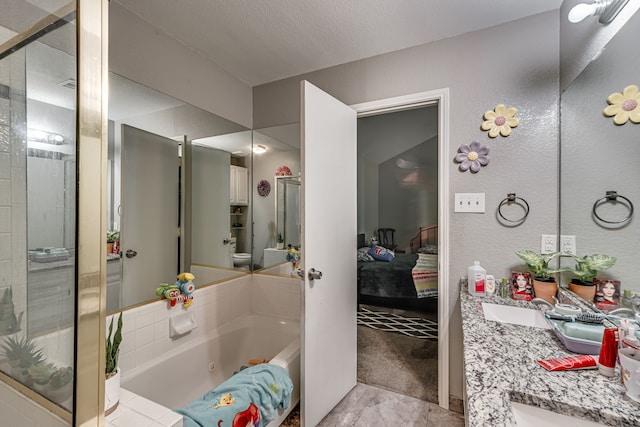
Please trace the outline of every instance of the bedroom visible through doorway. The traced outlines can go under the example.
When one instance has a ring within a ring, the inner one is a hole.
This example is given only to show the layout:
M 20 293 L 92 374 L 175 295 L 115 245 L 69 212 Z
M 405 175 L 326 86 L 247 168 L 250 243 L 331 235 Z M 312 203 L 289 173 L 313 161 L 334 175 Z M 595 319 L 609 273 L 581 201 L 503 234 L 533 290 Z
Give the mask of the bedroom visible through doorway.
M 438 150 L 439 138 L 438 103 L 431 105 L 363 117 L 358 119 L 358 330 L 358 381 L 438 404 Z

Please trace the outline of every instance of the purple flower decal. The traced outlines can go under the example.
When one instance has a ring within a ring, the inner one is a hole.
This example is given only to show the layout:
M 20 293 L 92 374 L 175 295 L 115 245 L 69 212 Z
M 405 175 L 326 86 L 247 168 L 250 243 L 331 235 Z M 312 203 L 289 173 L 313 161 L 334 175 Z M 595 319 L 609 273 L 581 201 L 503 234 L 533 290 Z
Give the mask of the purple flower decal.
M 488 154 L 490 149 L 487 145 L 477 141 L 472 141 L 470 145 L 463 144 L 459 147 L 458 152 L 455 157 L 456 162 L 460 163 L 459 167 L 460 171 L 464 172 L 470 169 L 472 173 L 477 173 L 482 166 L 486 166 L 489 162 Z

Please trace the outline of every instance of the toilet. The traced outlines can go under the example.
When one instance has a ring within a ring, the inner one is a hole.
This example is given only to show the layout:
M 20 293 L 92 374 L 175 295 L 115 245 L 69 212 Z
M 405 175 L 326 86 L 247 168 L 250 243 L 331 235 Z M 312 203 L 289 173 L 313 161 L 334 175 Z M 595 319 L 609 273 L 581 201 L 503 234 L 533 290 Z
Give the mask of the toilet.
M 236 253 L 236 249 L 237 241 L 235 237 L 232 237 L 230 244 L 230 254 L 232 259 L 232 263 L 234 267 L 240 268 L 248 270 L 251 263 L 251 254 L 247 253 Z

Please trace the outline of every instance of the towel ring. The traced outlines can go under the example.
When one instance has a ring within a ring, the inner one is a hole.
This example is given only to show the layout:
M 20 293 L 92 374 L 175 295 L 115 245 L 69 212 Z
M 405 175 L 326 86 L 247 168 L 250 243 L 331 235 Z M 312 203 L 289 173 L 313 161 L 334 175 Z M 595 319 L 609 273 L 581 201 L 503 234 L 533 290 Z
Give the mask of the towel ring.
M 599 220 L 605 223 L 612 224 L 619 224 L 624 223 L 628 221 L 632 218 L 634 211 L 634 205 L 627 197 L 620 195 L 615 191 L 606 191 L 606 195 L 595 202 L 593 206 L 592 211 L 593 215 Z M 609 202 L 617 202 L 618 197 L 622 199 L 626 202 L 626 206 L 628 207 L 629 211 L 628 215 L 624 218 L 618 221 L 614 221 L 606 220 L 600 217 L 597 212 L 597 208 L 602 204 Z
M 508 193 L 507 197 L 500 202 L 498 209 L 498 213 L 503 220 L 514 223 L 518 223 L 522 222 L 526 219 L 528 215 L 530 210 L 529 205 L 524 199 L 520 197 L 516 197 L 516 193 Z M 501 210 L 503 206 L 513 203 L 517 203 L 517 200 L 520 200 L 524 205 L 525 211 L 524 215 L 520 218 L 515 220 L 509 219 L 504 216 Z

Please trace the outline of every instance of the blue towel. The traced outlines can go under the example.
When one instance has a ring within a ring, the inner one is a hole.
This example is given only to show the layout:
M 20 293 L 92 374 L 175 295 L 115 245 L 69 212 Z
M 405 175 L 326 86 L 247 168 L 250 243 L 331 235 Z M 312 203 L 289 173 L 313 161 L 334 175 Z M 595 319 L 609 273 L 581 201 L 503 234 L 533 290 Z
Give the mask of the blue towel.
M 256 427 L 265 426 L 276 417 L 276 409 L 285 409 L 289 406 L 293 385 L 286 370 L 280 366 L 265 363 L 243 369 L 217 387 L 182 409 L 176 409 L 175 412 L 182 414 L 184 418 L 184 427 L 242 427 L 251 426 Z

